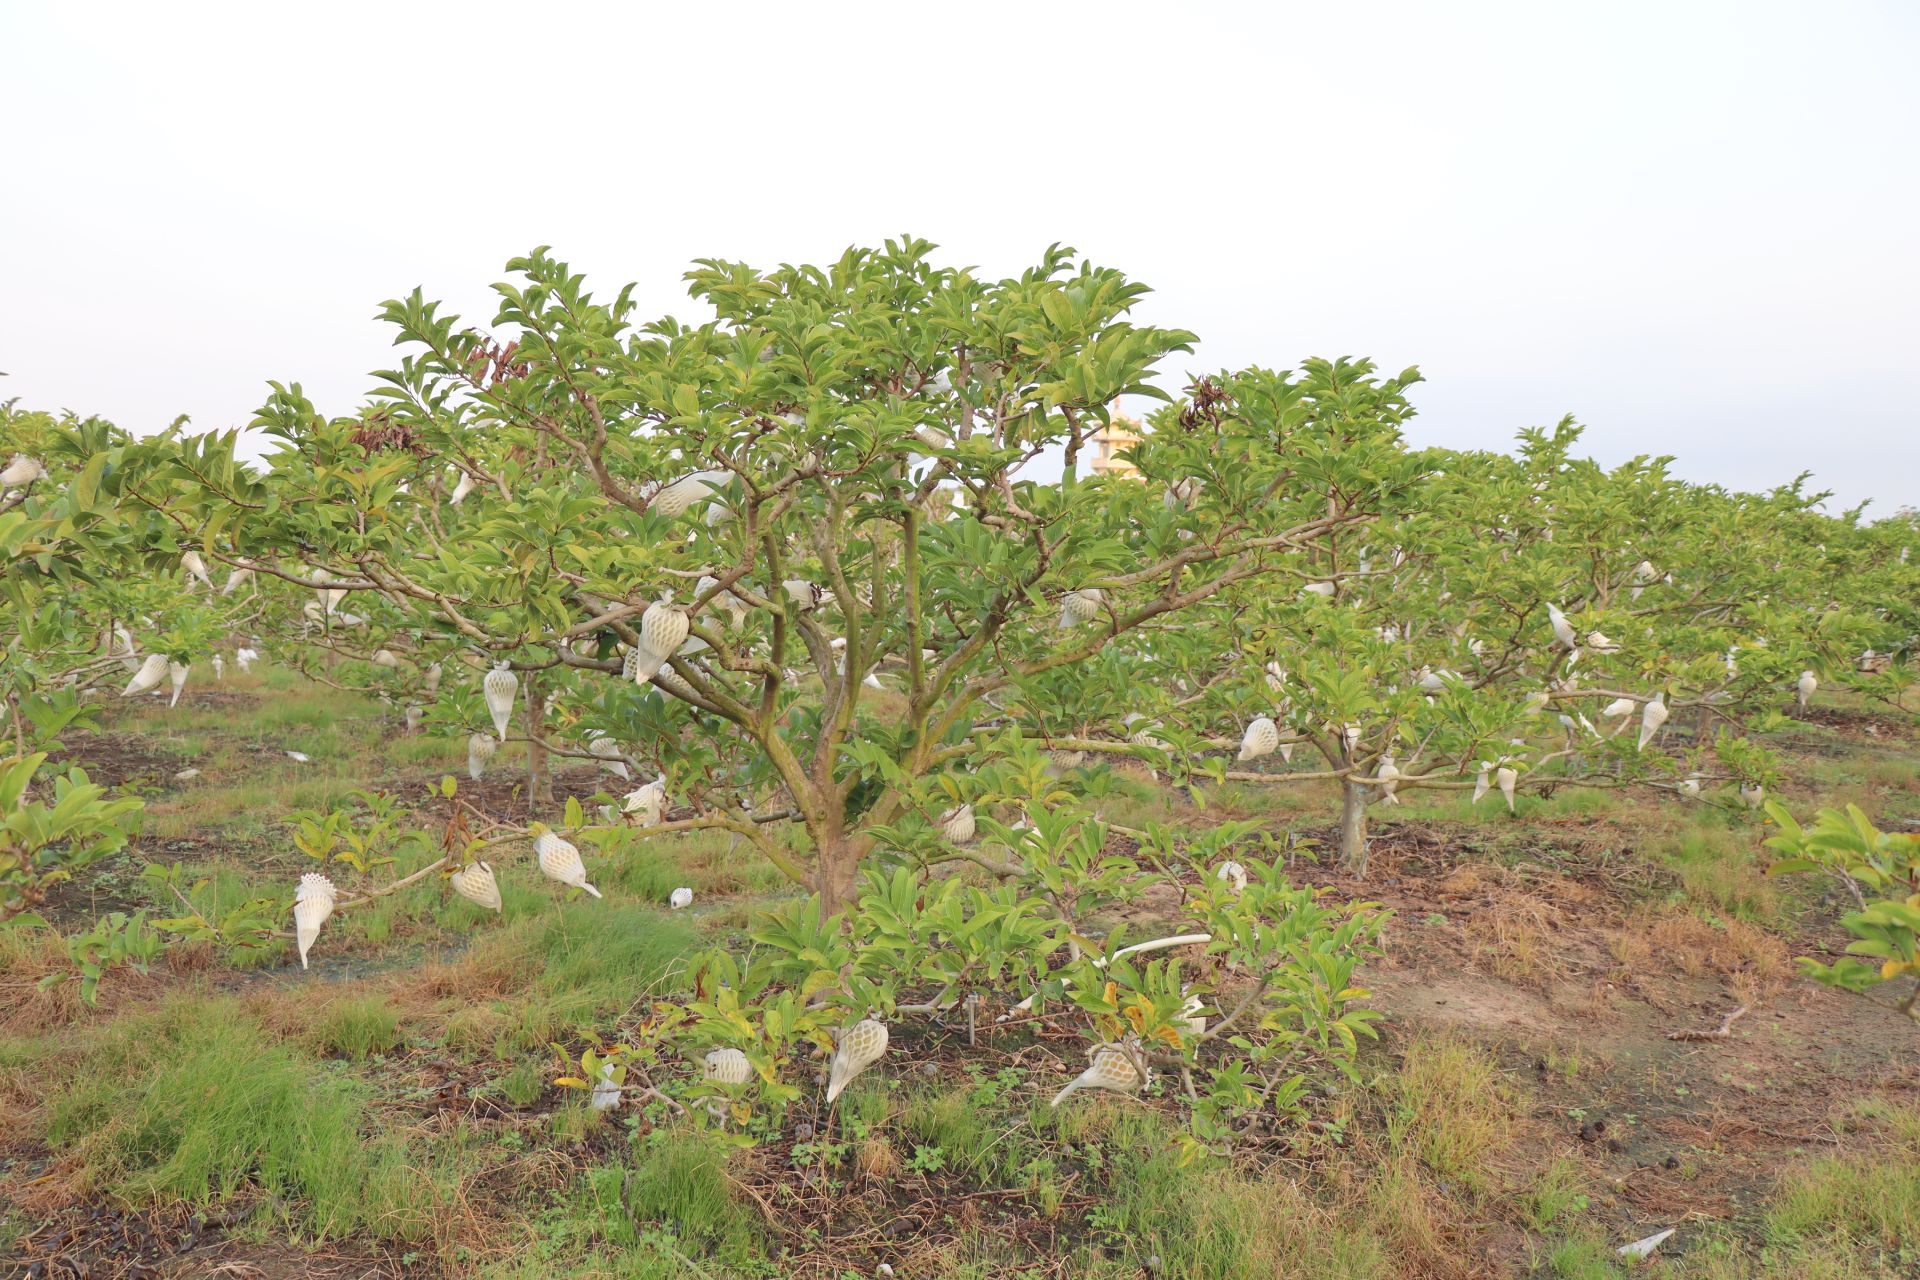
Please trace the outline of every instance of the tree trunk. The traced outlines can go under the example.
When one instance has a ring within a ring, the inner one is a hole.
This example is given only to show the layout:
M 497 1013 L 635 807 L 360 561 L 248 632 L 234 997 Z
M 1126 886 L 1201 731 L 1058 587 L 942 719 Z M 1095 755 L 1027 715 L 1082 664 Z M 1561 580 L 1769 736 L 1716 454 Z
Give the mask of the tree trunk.
M 1366 802 L 1366 788 L 1351 781 L 1342 781 L 1342 808 L 1340 830 L 1340 852 L 1346 865 L 1353 870 L 1356 876 L 1364 879 L 1367 871 Z
M 550 809 L 553 799 L 548 753 L 544 745 L 546 701 L 536 673 L 530 672 L 524 677 L 526 693 L 525 699 L 528 728 L 528 778 L 527 791 L 529 812 Z
M 819 894 L 821 919 L 825 920 L 851 906 L 856 898 L 856 884 L 859 861 L 853 842 L 843 837 L 817 841 L 815 871 L 811 888 Z

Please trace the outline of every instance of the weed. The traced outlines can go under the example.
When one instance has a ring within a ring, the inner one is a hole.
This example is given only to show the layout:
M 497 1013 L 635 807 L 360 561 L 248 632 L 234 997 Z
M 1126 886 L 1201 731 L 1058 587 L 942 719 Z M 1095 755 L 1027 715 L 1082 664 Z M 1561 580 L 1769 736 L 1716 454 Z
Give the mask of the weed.
M 1563 1241 L 1550 1251 L 1547 1258 L 1547 1273 L 1559 1280 L 1610 1280 L 1623 1274 L 1616 1255 L 1608 1245 L 1594 1237 L 1580 1236 Z
M 838 1114 L 848 1133 L 864 1136 L 878 1130 L 890 1121 L 894 1113 L 894 1099 L 881 1082 L 870 1077 L 857 1083 L 841 1096 Z
M 549 1086 L 548 1077 L 548 1064 L 538 1059 L 530 1059 L 519 1063 L 499 1078 L 498 1085 L 502 1096 L 514 1106 L 521 1107 L 529 1106 L 541 1096 Z
M 963 1165 L 972 1165 L 994 1139 L 996 1127 L 991 1116 L 973 1103 L 967 1090 L 955 1090 L 917 1094 L 909 1099 L 901 1115 L 901 1129 L 920 1147 L 934 1148 L 943 1152 L 946 1158 Z
M 1523 1201 L 1528 1220 L 1536 1230 L 1543 1230 L 1566 1218 L 1584 1213 L 1589 1204 L 1584 1174 L 1577 1160 L 1562 1154 L 1543 1170 Z

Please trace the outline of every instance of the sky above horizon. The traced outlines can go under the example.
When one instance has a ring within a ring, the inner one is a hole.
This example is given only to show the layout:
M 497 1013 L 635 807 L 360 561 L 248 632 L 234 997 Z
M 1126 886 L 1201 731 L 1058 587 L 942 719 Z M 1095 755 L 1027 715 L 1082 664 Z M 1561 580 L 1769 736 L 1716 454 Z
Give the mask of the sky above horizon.
M 1198 351 L 1163 367 L 1170 391 L 1190 372 L 1349 354 L 1422 370 L 1414 443 L 1507 449 L 1518 429 L 1576 415 L 1601 462 L 1671 453 L 1685 478 L 1754 490 L 1812 471 L 1813 485 L 1881 516 L 1920 500 L 1920 409 L 1907 391 L 1920 339 L 1920 75 L 1920 5 L 1726 3 L 1551 6 L 1523 3 L 1161 6 L 1056 4 L 732 6 L 10 6 L 0 13 L 9 190 L 0 209 L 0 399 L 98 414 L 147 433 L 186 413 L 198 431 L 243 426 L 273 380 L 297 380 L 326 412 L 349 413 L 393 352 L 375 306 L 416 286 L 482 325 L 507 258 L 548 243 L 606 295 L 634 280 L 641 315 L 704 319 L 680 278 L 694 258 L 818 262 L 904 232 L 939 242 L 943 261 L 1009 276 L 1058 240 L 1155 287 L 1135 317 L 1198 332 Z

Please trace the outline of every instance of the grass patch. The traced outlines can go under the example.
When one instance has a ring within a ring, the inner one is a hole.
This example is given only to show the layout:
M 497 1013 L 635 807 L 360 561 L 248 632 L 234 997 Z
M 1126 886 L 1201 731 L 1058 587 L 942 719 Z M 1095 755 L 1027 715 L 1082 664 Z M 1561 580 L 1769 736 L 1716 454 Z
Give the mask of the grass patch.
M 1835 1245 L 1876 1245 L 1892 1251 L 1903 1247 L 1920 1252 L 1920 1105 L 1866 1110 L 1868 1116 L 1880 1116 L 1865 1149 L 1814 1162 L 1782 1179 L 1767 1219 L 1769 1234 L 1774 1241 L 1788 1243 L 1812 1239 Z
M 756 1209 L 734 1196 L 721 1147 L 697 1134 L 682 1130 L 657 1132 L 638 1149 L 632 1164 L 612 1163 L 591 1168 L 581 1176 L 576 1193 L 550 1197 L 550 1207 L 536 1219 L 529 1248 L 514 1258 L 483 1271 L 492 1280 L 544 1280 L 561 1275 L 582 1280 L 679 1280 L 690 1275 L 723 1278 L 777 1275 L 765 1258 Z
M 400 1042 L 399 1019 L 387 1001 L 377 996 L 346 996 L 333 1000 L 323 1010 L 307 1038 L 316 1052 L 362 1060 L 391 1049 Z
M 1251 1276 L 1286 1276 L 1302 1280 L 1367 1279 L 1401 1274 L 1390 1265 L 1387 1245 L 1365 1227 L 1336 1221 L 1292 1180 L 1276 1173 L 1263 1177 L 1247 1177 L 1223 1165 L 1182 1166 L 1168 1145 L 1164 1122 L 1149 1113 L 1122 1112 L 1113 1126 L 1109 1193 L 1088 1219 L 1112 1254 L 1123 1256 L 1132 1269 L 1115 1269 L 1113 1275 L 1151 1274 L 1185 1280 L 1236 1280 Z
M 697 905 L 710 896 L 747 892 L 765 892 L 789 885 L 788 879 L 750 844 L 727 833 L 699 832 L 649 838 L 630 838 L 596 882 L 664 906 L 674 888 L 684 886 L 694 889 Z
M 628 1177 L 627 1203 L 635 1218 L 669 1227 L 686 1244 L 704 1250 L 718 1241 L 751 1239 L 741 1228 L 747 1222 L 730 1191 L 720 1147 L 690 1133 L 672 1133 L 645 1148 Z
M 1494 1182 L 1489 1161 L 1503 1153 L 1511 1142 L 1516 1111 L 1512 1087 L 1484 1050 L 1451 1037 L 1421 1036 L 1409 1046 L 1399 1075 L 1387 1079 L 1388 1102 L 1387 1131 L 1390 1145 L 1413 1156 L 1428 1170 L 1479 1195 L 1492 1189 Z
M 917 1094 L 909 1099 L 901 1115 L 901 1127 L 913 1145 L 940 1149 L 949 1165 L 975 1165 L 1003 1128 L 997 1117 L 976 1104 L 970 1090 L 955 1089 L 934 1093 Z
M 210 829 L 233 828 L 237 831 L 262 832 L 271 824 L 264 815 L 288 808 L 276 790 L 256 784 L 230 786 L 198 786 L 149 806 L 146 815 L 147 831 L 154 839 L 173 840 L 197 837 Z
M 610 1237 L 621 1243 L 635 1243 L 639 1229 L 651 1227 L 671 1233 L 684 1253 L 710 1255 L 722 1260 L 749 1256 L 758 1241 L 753 1214 L 734 1194 L 726 1171 L 724 1148 L 700 1135 L 685 1130 L 662 1132 L 640 1150 L 631 1168 L 617 1171 L 622 1178 L 602 1180 L 595 1197 L 611 1227 Z M 611 1203 L 606 1194 L 609 1182 L 619 1188 L 619 1198 Z
M 318 1240 L 360 1234 L 410 1242 L 430 1238 L 438 1203 L 437 1187 L 409 1163 L 406 1145 L 395 1136 L 366 1137 L 365 1088 L 299 1055 L 263 1032 L 234 1002 L 179 999 L 149 1014 L 121 1019 L 96 1038 L 50 1107 L 47 1140 L 77 1157 L 82 1191 L 105 1192 L 135 1203 L 213 1205 L 254 1187 L 268 1192 L 271 1207 L 262 1209 Z
M 1759 839 L 1750 831 L 1695 825 L 1663 850 L 1664 859 L 1680 878 L 1686 897 L 1691 903 L 1750 923 L 1777 924 L 1781 917 L 1781 902 L 1777 883 L 1766 879 L 1756 854 Z
M 1621 793 L 1611 789 L 1570 786 L 1556 788 L 1552 796 L 1541 799 L 1533 811 L 1533 816 L 1546 817 L 1608 817 L 1620 814 L 1628 801 Z
M 1786 1245 L 1767 1245 L 1751 1249 L 1728 1232 L 1710 1230 L 1706 1237 L 1689 1247 L 1683 1263 L 1676 1261 L 1655 1274 L 1684 1280 L 1908 1280 L 1914 1272 L 1896 1259 L 1878 1258 L 1862 1250 L 1828 1241 L 1805 1239 Z
M 466 747 L 463 738 L 422 733 L 408 736 L 393 737 L 384 742 L 383 746 L 386 757 L 395 764 L 408 765 L 432 764 L 441 767 L 443 772 L 465 771 Z
M 1523 1200 L 1527 1219 L 1535 1230 L 1545 1230 L 1561 1220 L 1583 1214 L 1589 1203 L 1584 1172 L 1579 1162 L 1570 1156 L 1563 1155 L 1558 1157 L 1543 1170 Z
M 1625 1274 L 1612 1247 L 1595 1237 L 1581 1236 L 1566 1240 L 1553 1247 L 1547 1255 L 1545 1273 L 1557 1280 L 1608 1280 Z
M 481 936 L 466 956 L 434 974 L 432 993 L 453 999 L 462 1010 L 449 1020 L 449 1040 L 471 1049 L 483 1048 L 485 1032 L 493 1031 L 492 1047 L 499 1053 L 539 1049 L 666 990 L 704 944 L 697 932 L 679 917 L 641 905 L 590 899 L 559 903 L 529 903 L 527 913 Z M 489 1014 L 468 1012 L 493 1001 Z
M 499 1078 L 498 1086 L 502 1096 L 514 1106 L 529 1106 L 540 1097 L 549 1086 L 547 1064 L 539 1059 L 528 1059 L 520 1062 Z
M 673 889 L 684 885 L 698 889 L 706 887 L 693 884 L 687 869 L 680 863 L 667 857 L 669 849 L 662 838 L 645 841 L 629 840 L 625 848 L 617 852 L 597 884 L 604 893 L 643 900 L 664 908 Z

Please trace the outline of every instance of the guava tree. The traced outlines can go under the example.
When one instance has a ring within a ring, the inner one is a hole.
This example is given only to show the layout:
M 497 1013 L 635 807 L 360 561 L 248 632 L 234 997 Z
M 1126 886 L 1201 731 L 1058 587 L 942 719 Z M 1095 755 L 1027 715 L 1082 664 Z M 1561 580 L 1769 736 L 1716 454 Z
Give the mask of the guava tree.
M 1767 816 L 1780 832 L 1764 843 L 1785 855 L 1769 867 L 1768 875 L 1823 872 L 1841 881 L 1859 909 L 1842 917 L 1841 925 L 1853 936 L 1842 957 L 1830 964 L 1810 957 L 1801 957 L 1801 970 L 1822 983 L 1865 994 L 1891 982 L 1904 992 L 1891 1007 L 1920 1024 L 1920 834 L 1881 831 L 1857 805 L 1818 811 L 1811 827 L 1804 827 L 1778 802 L 1767 802 Z
M 1198 415 L 1178 465 L 1146 485 L 1078 479 L 1078 459 L 1118 395 L 1160 395 L 1146 379 L 1191 336 L 1127 319 L 1144 288 L 1057 247 L 1022 276 L 996 281 L 932 263 L 926 243 L 900 240 L 814 269 L 703 261 L 687 278 L 712 320 L 636 323 L 628 290 L 602 301 L 544 249 L 512 263 L 491 338 L 414 294 L 382 309 L 407 352 L 358 412 L 326 418 L 292 385 L 278 388 L 257 420 L 282 446 L 258 475 L 234 458 L 232 437 L 206 437 L 157 454 L 139 495 L 197 534 L 207 556 L 310 591 L 342 592 L 409 645 L 512 671 L 515 693 L 563 703 L 570 724 L 602 730 L 636 763 L 664 770 L 689 813 L 653 830 L 731 829 L 834 909 L 850 900 L 858 867 L 887 838 L 910 843 L 970 814 L 969 783 L 1009 724 L 1031 723 L 1052 682 L 1127 636 L 1178 629 L 1185 614 L 1231 588 L 1264 580 L 1294 592 L 1327 539 L 1365 526 L 1383 493 L 1414 475 L 1395 428 L 1397 388 L 1328 367 L 1265 383 L 1235 414 Z M 1042 457 L 1065 460 L 1064 484 L 1029 478 Z
M 4 693 L 7 723 L 0 751 L 0 921 L 31 916 L 52 888 L 79 869 L 123 846 L 138 822 L 139 800 L 112 797 L 79 767 L 47 768 L 48 754 L 61 745 L 60 734 L 90 719 L 82 694 L 107 680 L 124 681 L 123 660 L 138 662 L 130 645 L 121 647 L 99 621 L 113 612 L 109 598 L 145 548 L 140 522 L 121 510 L 113 498 L 114 478 L 127 440 L 107 423 L 19 411 L 10 402 L 0 408 L 0 621 L 0 692 Z
M 1916 657 L 1920 655 L 1920 512 L 1907 508 L 1891 516 L 1865 523 L 1863 509 L 1851 509 L 1832 521 L 1809 521 L 1802 539 L 1819 592 L 1805 592 L 1818 610 L 1818 625 L 1839 644 L 1846 638 L 1859 642 L 1821 675 L 1853 688 L 1889 708 L 1914 714 L 1908 695 L 1916 682 Z
M 1127 751 L 1173 771 L 1275 785 L 1336 779 L 1342 791 L 1340 846 L 1350 865 L 1364 871 L 1367 809 L 1419 788 L 1471 789 L 1475 797 L 1571 785 L 1664 787 L 1692 797 L 1720 777 L 1740 784 L 1749 800 L 1771 779 L 1771 756 L 1740 735 L 1749 722 L 1773 716 L 1805 671 L 1834 669 L 1872 620 L 1836 606 L 1811 610 L 1823 537 L 1850 548 L 1846 524 L 1818 514 L 1798 485 L 1742 496 L 1674 479 L 1664 459 L 1635 459 L 1609 471 L 1571 454 L 1581 431 L 1571 421 L 1523 433 L 1516 455 L 1430 450 L 1417 457 L 1417 481 L 1380 495 L 1378 519 L 1358 538 L 1329 534 L 1316 550 L 1317 577 L 1294 592 L 1236 586 L 1208 601 L 1176 638 L 1156 639 L 1152 659 L 1171 679 L 1154 683 L 1120 668 L 1081 683 L 1070 719 L 1085 734 L 1104 727 L 1112 736 L 1067 742 L 1075 750 Z M 1151 476 L 1202 402 L 1165 409 L 1135 456 Z M 1234 413 L 1251 380 L 1209 391 L 1207 413 Z M 1694 734 L 1663 731 L 1676 713 Z M 1745 644 L 1755 655 L 1743 664 L 1729 657 Z M 1198 756 L 1224 746 L 1237 760 Z

